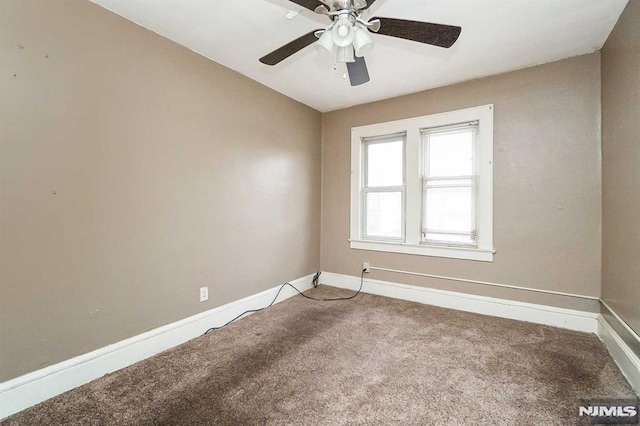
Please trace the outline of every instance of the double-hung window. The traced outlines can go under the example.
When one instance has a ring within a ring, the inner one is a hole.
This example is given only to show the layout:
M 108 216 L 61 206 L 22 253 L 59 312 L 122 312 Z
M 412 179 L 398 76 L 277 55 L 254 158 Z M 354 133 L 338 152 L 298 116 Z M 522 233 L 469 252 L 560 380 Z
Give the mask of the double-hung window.
M 365 214 L 363 220 L 363 238 L 373 240 L 404 241 L 405 236 L 404 227 L 405 197 L 404 157 L 405 135 L 400 134 L 377 138 L 369 138 L 364 140 L 362 144 L 365 164 L 364 184 L 362 194 Z
M 492 208 L 493 186 L 493 105 L 353 128 L 352 133 L 351 226 L 350 248 L 485 261 L 493 261 L 493 212 Z
M 478 121 L 421 130 L 422 158 L 422 214 L 421 243 L 477 247 L 476 234 L 477 190 L 477 145 Z

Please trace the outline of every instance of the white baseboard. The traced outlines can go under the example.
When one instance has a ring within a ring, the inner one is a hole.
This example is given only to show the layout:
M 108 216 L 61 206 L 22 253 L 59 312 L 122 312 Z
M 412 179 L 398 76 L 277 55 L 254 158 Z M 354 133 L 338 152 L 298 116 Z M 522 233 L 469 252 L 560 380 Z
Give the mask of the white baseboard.
M 610 354 L 636 393 L 640 396 L 640 359 L 628 345 L 624 341 L 602 315 L 598 315 L 598 325 L 597 334 L 607 348 Z
M 245 311 L 266 306 L 272 301 L 280 287 L 279 285 L 268 290 L 152 330 L 91 352 L 27 374 L 0 384 L 0 420 L 10 415 L 120 369 L 128 366 L 202 335 L 209 327 L 223 324 Z M 290 282 L 302 292 L 312 288 L 312 274 Z M 297 294 L 292 288 L 287 286 L 281 291 L 276 304 Z
M 547 325 L 583 332 L 596 333 L 598 328 L 598 314 L 589 312 L 554 307 L 475 295 L 428 288 L 365 278 L 362 291 L 367 293 L 458 310 Z M 360 277 L 324 272 L 320 275 L 322 283 L 330 286 L 354 290 L 358 289 L 360 285 Z

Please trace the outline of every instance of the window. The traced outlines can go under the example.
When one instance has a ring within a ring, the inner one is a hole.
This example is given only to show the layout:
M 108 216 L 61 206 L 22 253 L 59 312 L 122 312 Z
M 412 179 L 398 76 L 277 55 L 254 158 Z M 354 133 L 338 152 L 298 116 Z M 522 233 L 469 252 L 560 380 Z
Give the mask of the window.
M 350 248 L 486 261 L 493 261 L 492 213 L 493 175 L 493 105 L 353 128 L 352 133 L 351 230 Z
M 381 138 L 370 138 L 363 141 L 365 169 L 363 193 L 364 212 L 365 210 L 363 237 L 367 239 L 379 240 L 377 239 L 404 241 L 404 209 L 405 205 L 404 174 L 404 134 Z
M 459 125 L 431 128 L 422 130 L 422 230 L 421 243 L 460 245 L 477 247 L 476 234 L 476 213 L 477 209 L 476 198 L 477 177 L 476 172 L 477 148 L 477 129 L 478 125 L 477 121 Z

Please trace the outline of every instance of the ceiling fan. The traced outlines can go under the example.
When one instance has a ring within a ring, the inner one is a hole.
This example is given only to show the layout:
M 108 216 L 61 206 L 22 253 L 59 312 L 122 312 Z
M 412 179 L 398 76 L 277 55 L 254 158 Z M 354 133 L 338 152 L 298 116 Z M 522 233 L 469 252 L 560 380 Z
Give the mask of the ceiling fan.
M 329 28 L 314 30 L 290 42 L 259 59 L 265 65 L 275 65 L 306 47 L 316 42 L 317 49 L 322 52 L 335 55 L 335 63 L 346 63 L 347 71 L 352 86 L 358 86 L 369 81 L 369 76 L 364 57 L 374 46 L 369 34 L 371 32 L 446 48 L 452 47 L 461 33 L 461 27 L 393 18 L 376 17 L 367 21 L 362 18 L 362 13 L 371 7 L 376 0 L 289 0 L 316 13 L 326 15 L 332 22 Z

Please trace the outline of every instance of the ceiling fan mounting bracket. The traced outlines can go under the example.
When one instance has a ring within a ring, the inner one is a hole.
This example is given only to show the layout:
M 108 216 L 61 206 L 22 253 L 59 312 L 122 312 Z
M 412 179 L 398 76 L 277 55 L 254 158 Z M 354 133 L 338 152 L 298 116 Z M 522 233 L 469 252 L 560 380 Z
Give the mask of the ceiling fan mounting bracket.
M 315 13 L 327 15 L 333 19 L 336 16 L 347 13 L 358 19 L 360 15 L 360 11 L 367 6 L 367 2 L 363 0 L 319 0 L 322 4 L 315 8 Z

